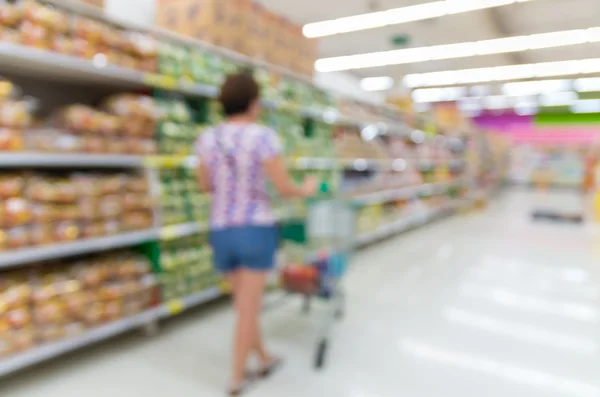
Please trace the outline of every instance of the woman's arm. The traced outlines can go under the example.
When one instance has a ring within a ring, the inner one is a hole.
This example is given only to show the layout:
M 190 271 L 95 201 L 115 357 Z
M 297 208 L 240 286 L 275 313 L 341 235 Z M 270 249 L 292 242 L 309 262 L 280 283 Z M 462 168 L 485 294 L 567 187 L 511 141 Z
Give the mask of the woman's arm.
M 266 174 L 280 195 L 287 198 L 300 197 L 307 197 L 315 194 L 317 187 L 317 181 L 313 178 L 307 178 L 302 185 L 296 184 L 292 179 L 287 169 L 284 158 L 280 155 L 278 155 L 267 159 L 263 163 L 263 167 Z
M 199 187 L 201 192 L 205 192 L 208 193 L 212 192 L 213 188 L 211 183 L 210 174 L 208 167 L 201 162 L 197 167 L 197 179 Z

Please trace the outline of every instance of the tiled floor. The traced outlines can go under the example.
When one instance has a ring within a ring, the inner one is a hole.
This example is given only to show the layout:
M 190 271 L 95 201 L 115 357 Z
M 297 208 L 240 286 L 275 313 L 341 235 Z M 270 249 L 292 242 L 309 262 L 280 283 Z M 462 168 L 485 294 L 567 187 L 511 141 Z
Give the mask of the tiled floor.
M 372 247 L 357 254 L 347 285 L 349 296 L 347 317 L 336 329 L 328 366 L 321 374 L 312 370 L 311 365 L 316 334 L 323 320 L 323 309 L 318 307 L 309 317 L 301 315 L 298 302 L 292 301 L 265 314 L 265 328 L 274 350 L 287 356 L 286 367 L 271 380 L 256 385 L 247 397 L 303 397 L 314 396 L 341 397 L 552 397 L 557 396 L 600 397 L 600 240 L 593 227 L 530 223 L 529 212 L 537 203 L 557 208 L 578 208 L 582 202 L 568 194 L 543 195 L 517 191 L 497 201 L 486 214 L 458 216 Z M 221 396 L 227 377 L 232 316 L 223 304 L 169 322 L 158 335 L 150 339 L 134 334 L 0 382 L 0 395 L 14 397 L 165 397 Z

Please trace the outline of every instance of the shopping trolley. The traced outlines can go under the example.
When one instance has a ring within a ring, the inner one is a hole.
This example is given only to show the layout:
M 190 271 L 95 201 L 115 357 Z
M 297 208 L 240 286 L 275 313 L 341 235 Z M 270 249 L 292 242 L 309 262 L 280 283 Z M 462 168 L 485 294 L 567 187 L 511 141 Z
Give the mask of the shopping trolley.
M 284 243 L 302 247 L 300 255 L 293 256 L 284 265 L 280 273 L 282 289 L 290 293 L 300 294 L 304 296 L 304 308 L 306 312 L 310 311 L 312 298 L 321 298 L 328 302 L 327 314 L 321 331 L 319 335 L 314 363 L 318 370 L 324 365 L 328 349 L 331 330 L 336 320 L 343 317 L 345 308 L 345 297 L 342 283 L 342 279 L 347 269 L 353 246 L 355 224 L 353 207 L 344 200 L 329 198 L 308 201 L 306 216 L 302 218 L 288 219 L 281 224 L 281 236 Z M 322 187 L 321 192 L 326 191 L 326 187 Z

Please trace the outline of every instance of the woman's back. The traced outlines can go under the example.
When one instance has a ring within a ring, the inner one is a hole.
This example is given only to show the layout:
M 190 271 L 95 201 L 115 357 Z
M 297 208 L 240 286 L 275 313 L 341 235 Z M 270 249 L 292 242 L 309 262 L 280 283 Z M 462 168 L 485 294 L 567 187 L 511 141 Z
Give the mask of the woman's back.
M 198 140 L 196 151 L 199 158 L 208 168 L 213 191 L 213 202 L 211 214 L 211 227 L 219 229 L 233 226 L 250 225 L 271 225 L 275 223 L 275 218 L 269 204 L 269 200 L 266 190 L 266 178 L 263 168 L 264 161 L 280 154 L 282 149 L 276 133 L 270 128 L 253 123 L 225 123 L 207 130 Z

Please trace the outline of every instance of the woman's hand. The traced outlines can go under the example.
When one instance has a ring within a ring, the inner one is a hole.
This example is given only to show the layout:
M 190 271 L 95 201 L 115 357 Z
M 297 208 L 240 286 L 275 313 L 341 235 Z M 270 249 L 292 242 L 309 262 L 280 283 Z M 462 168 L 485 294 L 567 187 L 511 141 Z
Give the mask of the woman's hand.
M 309 176 L 304 179 L 301 189 L 304 197 L 309 197 L 314 196 L 317 192 L 319 185 L 320 184 L 318 179 L 314 177 L 310 176 Z

